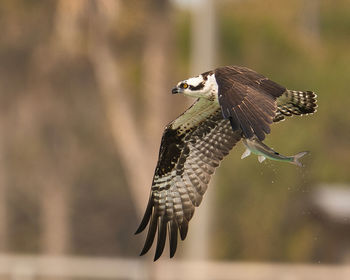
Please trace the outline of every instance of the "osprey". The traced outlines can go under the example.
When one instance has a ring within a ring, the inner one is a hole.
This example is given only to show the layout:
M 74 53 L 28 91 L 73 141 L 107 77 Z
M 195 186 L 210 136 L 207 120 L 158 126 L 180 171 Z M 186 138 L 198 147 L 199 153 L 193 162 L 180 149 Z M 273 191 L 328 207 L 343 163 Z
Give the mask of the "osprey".
M 314 92 L 289 90 L 258 73 L 248 68 L 236 66 L 225 66 L 179 82 L 176 87 L 171 90 L 173 94 L 183 94 L 197 99 L 192 106 L 176 119 L 168 124 L 165 129 L 162 137 L 158 161 L 153 179 L 149 200 L 145 213 L 140 225 L 135 234 L 142 232 L 149 223 L 147 238 L 142 251 L 140 255 L 144 255 L 151 248 L 156 232 L 158 236 L 154 261 L 160 257 L 164 248 L 168 231 L 170 247 L 170 257 L 173 257 L 176 251 L 179 231 L 182 241 L 186 238 L 188 230 L 188 224 L 194 213 L 195 209 L 201 202 L 211 177 L 219 163 L 242 138 L 247 139 L 255 138 L 259 141 L 264 140 L 266 134 L 270 133 L 270 125 L 274 122 L 282 121 L 286 116 L 309 114 L 315 112 L 316 106 L 316 96 Z

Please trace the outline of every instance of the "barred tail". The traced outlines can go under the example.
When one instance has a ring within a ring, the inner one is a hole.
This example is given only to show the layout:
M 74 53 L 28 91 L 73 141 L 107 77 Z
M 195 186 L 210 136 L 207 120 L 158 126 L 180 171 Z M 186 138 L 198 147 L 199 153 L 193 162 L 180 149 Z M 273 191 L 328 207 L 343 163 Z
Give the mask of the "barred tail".
M 311 114 L 315 112 L 317 107 L 316 100 L 317 96 L 314 92 L 308 91 L 300 91 L 288 90 L 280 96 L 277 100 L 277 111 L 273 121 L 276 122 L 284 120 L 285 116 Z

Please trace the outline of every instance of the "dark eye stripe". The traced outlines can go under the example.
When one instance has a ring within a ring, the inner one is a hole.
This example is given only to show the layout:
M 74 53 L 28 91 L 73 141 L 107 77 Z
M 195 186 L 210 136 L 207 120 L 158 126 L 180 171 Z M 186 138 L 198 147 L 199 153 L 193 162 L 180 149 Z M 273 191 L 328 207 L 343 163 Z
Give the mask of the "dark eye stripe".
M 196 86 L 189 85 L 191 86 L 188 87 L 192 90 L 199 90 L 203 88 L 204 86 L 204 82 L 202 82 Z

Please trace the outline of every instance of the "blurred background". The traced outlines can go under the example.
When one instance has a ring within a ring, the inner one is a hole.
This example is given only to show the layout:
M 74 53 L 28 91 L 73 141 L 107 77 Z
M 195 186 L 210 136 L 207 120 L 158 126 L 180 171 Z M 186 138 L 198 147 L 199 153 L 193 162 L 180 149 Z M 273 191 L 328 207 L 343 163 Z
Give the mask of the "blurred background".
M 142 1 L 86 0 L 37 1 L 33 0 L 3 0 L 0 6 L 1 37 L 0 42 L 0 279 L 187 279 L 350 279 L 350 112 L 349 82 L 350 78 L 350 2 L 346 0 L 230 0 L 146 0 Z M 188 239 L 180 243 L 175 257 L 169 261 L 167 250 L 156 264 L 152 261 L 154 249 L 146 256 L 138 257 L 146 235 L 134 235 L 146 206 L 163 129 L 165 125 L 184 111 L 193 101 L 183 96 L 171 94 L 171 88 L 179 81 L 222 65 L 241 65 L 254 69 L 290 89 L 315 91 L 318 95 L 318 112 L 311 116 L 290 118 L 273 126 L 265 142 L 282 154 L 291 155 L 307 149 L 312 153 L 303 160 L 305 167 L 301 169 L 289 164 L 267 161 L 259 164 L 255 155 L 241 161 L 244 148 L 240 143 L 221 164 L 203 201 L 190 224 Z

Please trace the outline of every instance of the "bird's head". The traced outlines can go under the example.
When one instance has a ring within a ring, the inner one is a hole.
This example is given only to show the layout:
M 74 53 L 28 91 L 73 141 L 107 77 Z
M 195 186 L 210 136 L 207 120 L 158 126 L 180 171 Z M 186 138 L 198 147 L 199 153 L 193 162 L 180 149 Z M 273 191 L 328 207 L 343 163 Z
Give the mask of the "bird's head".
M 216 82 L 214 72 L 206 72 L 201 75 L 184 80 L 179 82 L 172 90 L 172 94 L 182 93 L 188 96 L 198 98 L 204 98 L 211 99 L 215 98 L 217 91 L 218 86 Z

